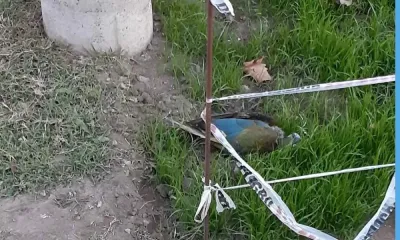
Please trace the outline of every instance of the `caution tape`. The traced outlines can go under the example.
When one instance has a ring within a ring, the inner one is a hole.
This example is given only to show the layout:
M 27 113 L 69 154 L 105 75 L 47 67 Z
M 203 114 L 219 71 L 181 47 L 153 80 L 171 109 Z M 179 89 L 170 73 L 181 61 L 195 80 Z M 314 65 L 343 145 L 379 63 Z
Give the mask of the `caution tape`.
M 244 161 L 226 139 L 224 135 L 215 125 L 211 123 L 211 132 L 214 136 L 236 159 L 236 164 L 247 182 L 257 194 L 262 201 L 279 220 L 293 231 L 299 235 L 312 239 L 336 240 L 337 239 L 321 231 L 311 227 L 297 223 L 293 215 L 281 198 L 263 178 L 260 174 Z M 210 199 L 210 197 L 206 197 L 205 195 L 211 196 L 209 193 L 203 193 L 202 199 Z M 201 114 L 202 119 L 205 121 L 205 109 Z
M 221 13 L 224 14 L 232 14 L 230 15 L 235 16 L 233 7 L 230 1 L 228 0 L 211 0 L 212 5 Z
M 229 151 L 236 160 L 236 164 L 243 175 L 245 180 L 256 193 L 269 210 L 284 224 L 297 234 L 311 239 L 332 240 L 337 239 L 317 229 L 298 223 L 289 209 L 282 199 L 264 179 L 260 174 L 244 161 L 226 139 L 224 134 L 211 122 L 211 132 L 216 139 Z M 212 99 L 207 99 L 208 102 L 236 99 L 252 98 L 270 96 L 284 95 L 300 93 L 314 92 L 377 84 L 391 82 L 395 81 L 395 74 L 387 76 L 340 82 L 313 85 L 301 87 L 258 93 L 241 94 Z M 370 238 L 374 232 L 376 232 L 394 209 L 395 199 L 395 185 L 393 176 L 391 183 L 388 188 L 385 198 L 376 214 L 356 237 L 355 240 L 366 240 Z M 217 211 L 221 212 L 226 209 L 236 208 L 231 198 L 216 184 L 211 185 L 205 187 L 195 218 L 195 222 L 202 222 L 207 214 L 211 201 L 211 196 L 212 190 L 216 192 Z M 201 117 L 206 123 L 205 116 L 205 108 L 201 113 Z M 200 213 L 200 219 L 196 218 Z
M 227 209 L 236 209 L 236 206 L 232 200 L 224 191 L 218 184 L 215 184 L 210 181 L 208 186 L 204 186 L 204 190 L 202 195 L 201 200 L 195 215 L 194 219 L 197 223 L 201 223 L 203 221 L 207 214 L 211 203 L 211 197 L 213 190 L 215 193 L 216 209 L 218 213 L 220 213 Z M 205 184 L 205 180 L 203 176 L 202 180 Z
M 294 181 L 317 178 L 335 175 L 346 173 L 360 172 L 361 171 L 372 170 L 386 168 L 390 167 L 394 167 L 396 165 L 393 163 L 391 164 L 384 164 L 380 165 L 368 166 L 356 168 L 351 168 L 335 171 L 319 173 L 299 176 L 281 179 L 273 180 L 268 180 L 267 183 L 270 184 L 280 183 Z M 228 187 L 220 188 L 223 190 L 230 190 L 243 188 L 250 187 L 249 183 L 248 184 L 240 185 Z
M 218 101 L 238 99 L 258 98 L 262 97 L 283 95 L 304 93 L 325 91 L 329 90 L 333 90 L 347 88 L 359 86 L 371 85 L 383 83 L 394 82 L 395 80 L 395 75 L 389 75 L 387 76 L 383 76 L 358 80 L 345 81 L 329 83 L 312 85 L 294 88 L 285 89 L 272 91 L 268 91 L 259 93 L 254 93 L 240 94 L 223 97 L 217 98 L 213 98 L 212 101 Z

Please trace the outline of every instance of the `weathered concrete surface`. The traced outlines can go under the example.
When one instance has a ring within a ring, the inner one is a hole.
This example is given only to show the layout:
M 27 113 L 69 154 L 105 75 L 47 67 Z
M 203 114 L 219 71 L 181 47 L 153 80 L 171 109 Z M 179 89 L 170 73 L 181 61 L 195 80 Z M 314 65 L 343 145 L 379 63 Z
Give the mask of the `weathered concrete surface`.
M 143 51 L 147 46 L 151 40 L 153 32 L 153 21 L 151 0 L 41 0 L 42 13 L 45 30 L 49 38 L 61 43 L 68 45 L 73 49 L 82 53 L 97 52 L 114 52 L 126 55 L 135 55 Z

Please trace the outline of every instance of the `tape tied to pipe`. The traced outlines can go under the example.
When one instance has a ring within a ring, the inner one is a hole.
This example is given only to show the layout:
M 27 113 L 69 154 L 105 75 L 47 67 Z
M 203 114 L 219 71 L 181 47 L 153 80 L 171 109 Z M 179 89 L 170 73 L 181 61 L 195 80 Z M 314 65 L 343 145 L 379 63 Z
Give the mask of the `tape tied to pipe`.
M 204 188 L 199 205 L 196 212 L 194 219 L 197 223 L 201 223 L 204 220 L 208 213 L 212 198 L 212 192 L 215 192 L 216 209 L 218 213 L 220 213 L 227 209 L 236 209 L 236 206 L 230 196 L 226 194 L 226 193 L 217 183 L 213 184 L 210 180 L 209 186 L 204 185 Z M 203 183 L 205 182 L 204 176 L 202 179 Z

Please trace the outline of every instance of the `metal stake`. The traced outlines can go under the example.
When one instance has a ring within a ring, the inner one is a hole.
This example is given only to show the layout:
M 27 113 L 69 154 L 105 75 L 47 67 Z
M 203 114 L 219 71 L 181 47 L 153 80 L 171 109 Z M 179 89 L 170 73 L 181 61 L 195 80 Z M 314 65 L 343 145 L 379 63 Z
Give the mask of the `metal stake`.
M 205 150 L 205 164 L 204 168 L 205 180 L 205 185 L 209 186 L 210 174 L 211 149 L 210 147 L 211 143 L 210 139 L 211 137 L 211 130 L 210 132 L 211 124 L 211 107 L 212 103 L 209 101 L 212 97 L 212 62 L 213 54 L 212 56 L 213 40 L 213 8 L 211 0 L 207 0 L 207 41 L 206 76 L 206 111 L 205 116 L 206 114 Z M 209 215 L 208 212 L 204 220 L 204 240 L 209 240 Z

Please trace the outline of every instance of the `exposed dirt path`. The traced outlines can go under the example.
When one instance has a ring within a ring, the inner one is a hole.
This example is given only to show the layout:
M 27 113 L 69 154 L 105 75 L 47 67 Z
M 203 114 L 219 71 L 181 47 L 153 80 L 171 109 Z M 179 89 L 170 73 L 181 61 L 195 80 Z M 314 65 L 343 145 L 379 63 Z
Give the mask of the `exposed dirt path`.
M 192 111 L 192 104 L 184 98 L 174 86 L 174 79 L 165 73 L 164 62 L 161 58 L 164 51 L 164 45 L 159 28 L 159 22 L 155 21 L 155 35 L 149 47 L 143 54 L 132 59 L 115 58 L 115 64 L 107 66 L 98 73 L 97 79 L 105 92 L 103 114 L 104 124 L 109 125 L 110 133 L 110 149 L 113 153 L 111 163 L 114 167 L 104 180 L 94 183 L 88 179 L 77 179 L 67 187 L 61 186 L 53 190 L 45 191 L 36 194 L 20 195 L 14 198 L 8 198 L 0 200 L 0 239 L 15 240 L 49 240 L 53 239 L 66 240 L 91 239 L 173 239 L 174 226 L 168 226 L 171 221 L 167 221 L 166 206 L 165 202 L 154 189 L 154 185 L 149 184 L 145 176 L 152 164 L 145 159 L 140 146 L 140 130 L 147 121 L 156 118 L 161 118 L 168 114 L 175 116 Z M 84 64 L 91 58 L 82 58 L 79 64 Z

